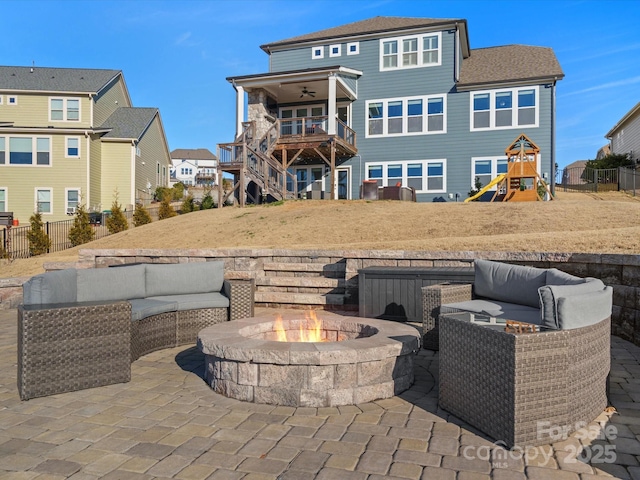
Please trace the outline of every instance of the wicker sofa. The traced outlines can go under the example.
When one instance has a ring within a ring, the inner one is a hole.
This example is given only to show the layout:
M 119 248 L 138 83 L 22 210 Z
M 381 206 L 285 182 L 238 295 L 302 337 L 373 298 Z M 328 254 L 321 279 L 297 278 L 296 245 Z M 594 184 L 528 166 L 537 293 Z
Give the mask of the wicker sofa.
M 18 307 L 18 387 L 21 400 L 129 381 L 131 377 L 131 363 L 143 355 L 161 349 L 191 343 L 195 345 L 198 331 L 211 324 L 253 316 L 253 283 L 249 281 L 224 281 L 224 261 L 178 264 L 142 264 L 92 269 L 67 269 L 34 276 L 23 285 L 23 304 Z
M 606 287 L 598 279 L 582 279 L 551 269 L 542 269 L 476 260 L 474 285 L 444 285 L 435 290 L 442 304 L 436 306 L 433 302 L 424 308 L 437 309 L 439 332 L 439 406 L 510 447 L 517 446 L 524 447 L 557 442 L 594 420 L 607 406 L 607 382 L 610 366 L 610 323 L 612 304 L 612 287 Z M 491 318 L 522 321 L 537 326 L 535 333 L 515 333 Z

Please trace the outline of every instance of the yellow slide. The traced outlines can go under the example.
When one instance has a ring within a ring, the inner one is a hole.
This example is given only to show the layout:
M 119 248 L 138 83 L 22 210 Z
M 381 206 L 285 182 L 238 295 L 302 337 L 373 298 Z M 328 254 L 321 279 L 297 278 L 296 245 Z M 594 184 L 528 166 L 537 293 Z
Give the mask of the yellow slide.
M 487 185 L 480 190 L 477 194 L 464 200 L 465 203 L 469 202 L 478 198 L 490 189 L 495 185 L 501 182 L 506 176 L 506 174 L 500 174 L 495 178 Z

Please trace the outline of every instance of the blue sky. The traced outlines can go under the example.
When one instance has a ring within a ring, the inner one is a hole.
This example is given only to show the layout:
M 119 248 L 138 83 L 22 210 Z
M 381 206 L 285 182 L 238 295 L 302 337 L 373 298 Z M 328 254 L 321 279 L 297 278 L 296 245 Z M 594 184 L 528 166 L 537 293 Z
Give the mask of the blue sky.
M 510 44 L 520 44 L 553 47 L 565 74 L 557 89 L 557 160 L 561 168 L 575 160 L 594 158 L 598 148 L 607 143 L 604 136 L 640 99 L 640 2 L 633 0 L 541 0 L 499 1 L 463 0 L 327 0 L 149 1 L 51 0 L 45 1 L 3 0 L 0 4 L 3 17 L 0 63 L 5 65 L 63 67 L 122 69 L 135 107 L 159 107 L 170 148 L 207 148 L 215 153 L 217 143 L 233 141 L 235 118 L 235 92 L 225 78 L 229 76 L 268 72 L 268 57 L 258 45 L 376 16 L 394 16 L 467 19 L 471 49 Z

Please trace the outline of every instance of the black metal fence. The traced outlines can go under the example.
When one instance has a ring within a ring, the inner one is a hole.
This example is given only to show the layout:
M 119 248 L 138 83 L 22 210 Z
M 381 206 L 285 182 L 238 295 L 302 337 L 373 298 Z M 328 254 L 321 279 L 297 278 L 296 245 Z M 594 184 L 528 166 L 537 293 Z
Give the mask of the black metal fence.
M 620 168 L 606 169 L 595 169 L 580 167 L 575 167 L 571 168 L 566 168 L 558 171 L 556 178 L 556 190 L 560 190 L 566 192 L 593 192 L 616 191 L 620 189 L 619 184 L 620 172 Z
M 0 229 L 0 257 L 6 256 L 12 259 L 22 259 L 31 257 L 27 234 L 31 229 L 30 225 L 20 226 Z M 44 230 L 51 240 L 51 244 L 48 253 L 61 251 L 72 247 L 69 237 L 69 232 L 73 225 L 74 219 L 53 222 L 44 222 Z M 91 213 L 90 216 L 92 227 L 95 233 L 94 239 L 97 240 L 111 234 L 106 226 L 107 213 Z M 158 220 L 158 208 L 148 209 L 153 222 Z M 133 215 L 132 210 L 123 212 L 129 223 L 129 228 L 133 227 L 132 219 Z

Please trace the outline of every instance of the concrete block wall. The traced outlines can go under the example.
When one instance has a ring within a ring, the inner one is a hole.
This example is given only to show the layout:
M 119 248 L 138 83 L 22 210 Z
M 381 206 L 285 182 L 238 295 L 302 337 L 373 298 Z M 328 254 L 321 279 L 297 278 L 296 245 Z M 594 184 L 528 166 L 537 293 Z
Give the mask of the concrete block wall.
M 368 266 L 396 266 L 419 267 L 469 266 L 475 258 L 480 258 L 545 268 L 554 267 L 571 274 L 600 278 L 604 283 L 614 288 L 614 303 L 612 315 L 612 333 L 640 345 L 640 255 L 527 252 L 490 252 L 486 251 L 436 252 L 392 250 L 298 250 L 274 249 L 220 249 L 176 250 L 128 249 L 96 250 L 80 250 L 78 264 L 70 265 L 51 264 L 45 268 L 57 269 L 73 266 L 86 268 L 135 263 L 178 263 L 213 260 L 224 260 L 227 279 L 255 279 L 259 277 L 280 276 L 272 271 L 265 271 L 265 264 L 295 263 L 303 265 L 314 265 L 311 271 L 321 265 L 331 276 L 345 268 L 340 304 L 323 305 L 324 308 L 336 307 L 353 310 L 358 308 L 358 270 Z M 21 285 L 27 278 L 0 279 L 0 308 L 14 308 L 21 300 Z M 318 295 L 325 295 L 323 288 L 310 286 L 302 289 L 295 287 L 286 290 L 287 301 L 262 303 L 271 306 L 289 306 L 302 305 L 295 301 L 297 295 L 302 302 L 316 291 Z

